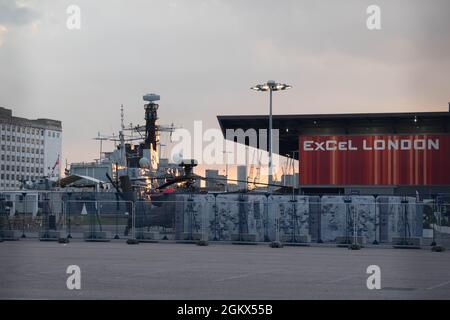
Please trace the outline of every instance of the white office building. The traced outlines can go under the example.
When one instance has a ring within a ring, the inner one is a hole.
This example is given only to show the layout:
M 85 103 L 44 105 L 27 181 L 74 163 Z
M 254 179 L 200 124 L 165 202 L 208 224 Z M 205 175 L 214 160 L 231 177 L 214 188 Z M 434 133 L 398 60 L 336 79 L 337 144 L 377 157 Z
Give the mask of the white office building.
M 0 107 L 0 191 L 9 190 L 16 190 L 20 188 L 23 181 L 34 181 L 42 177 L 47 177 L 51 180 L 56 180 L 60 179 L 61 163 L 62 137 L 62 126 L 60 121 L 47 119 L 43 119 L 31 120 L 12 116 L 12 110 Z

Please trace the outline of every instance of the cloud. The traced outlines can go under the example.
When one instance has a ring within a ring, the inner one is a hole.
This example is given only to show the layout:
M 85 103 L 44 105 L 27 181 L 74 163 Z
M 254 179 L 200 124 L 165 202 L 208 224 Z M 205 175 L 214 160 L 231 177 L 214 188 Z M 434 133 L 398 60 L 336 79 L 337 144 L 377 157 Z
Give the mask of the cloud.
M 3 36 L 8 30 L 5 26 L 1 25 L 0 26 L 0 47 L 2 46 L 3 42 Z
M 36 12 L 30 8 L 19 4 L 14 0 L 2 0 L 0 3 L 0 25 L 7 26 L 21 26 L 26 25 L 32 22 L 38 18 L 38 16 Z
M 434 0 L 432 4 L 419 0 L 300 0 L 168 0 L 135 0 L 132 5 L 122 0 L 76 0 L 82 11 L 82 28 L 78 32 L 66 29 L 66 7 L 73 1 L 37 0 L 0 0 L 0 42 L 3 35 L 4 44 L 0 49 L 0 103 L 14 108 L 14 113 L 29 117 L 47 117 L 63 120 L 65 130 L 64 150 L 70 161 L 84 161 L 96 156 L 98 152 L 96 143 L 86 143 L 99 131 L 106 133 L 120 125 L 120 104 L 124 103 L 127 122 L 142 123 L 142 95 L 148 91 L 161 94 L 162 99 L 159 113 L 162 124 L 173 122 L 178 126 L 190 128 L 194 120 L 205 120 L 204 126 L 217 127 L 216 114 L 262 114 L 266 112 L 267 95 L 257 95 L 247 88 L 268 78 L 293 84 L 293 89 L 276 96 L 275 113 L 314 113 L 434 110 L 447 105 L 450 80 L 446 72 L 450 67 L 450 21 L 447 17 L 450 7 L 449 0 Z M 366 26 L 366 7 L 375 3 L 382 8 L 382 30 L 370 32 Z

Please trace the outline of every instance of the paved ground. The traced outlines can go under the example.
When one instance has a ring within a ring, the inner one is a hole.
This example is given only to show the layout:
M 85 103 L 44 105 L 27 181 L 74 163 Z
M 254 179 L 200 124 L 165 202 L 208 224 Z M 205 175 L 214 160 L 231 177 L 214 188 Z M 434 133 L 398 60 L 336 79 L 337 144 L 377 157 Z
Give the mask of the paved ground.
M 352 251 L 340 248 L 322 247 L 287 247 L 280 249 L 272 249 L 265 245 L 250 246 L 224 245 L 219 244 L 201 247 L 190 244 L 141 244 L 132 247 L 122 241 L 107 243 L 90 243 L 73 241 L 67 245 L 33 240 L 23 240 L 16 242 L 0 242 L 0 298 L 5 299 L 199 299 L 404 299 L 450 299 L 450 252 L 433 253 L 429 250 L 410 250 L 366 248 L 360 251 Z M 368 290 L 366 286 L 366 268 L 370 265 L 380 265 L 382 290 Z M 81 269 L 81 290 L 67 290 L 66 285 L 66 268 L 70 265 L 78 265 Z

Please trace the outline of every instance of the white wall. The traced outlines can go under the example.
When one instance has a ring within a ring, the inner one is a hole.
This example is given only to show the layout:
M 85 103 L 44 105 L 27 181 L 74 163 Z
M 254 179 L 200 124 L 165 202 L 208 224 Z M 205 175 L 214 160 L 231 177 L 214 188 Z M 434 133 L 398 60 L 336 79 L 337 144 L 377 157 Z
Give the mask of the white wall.
M 62 132 L 58 131 L 50 130 L 45 130 L 44 135 L 44 175 L 50 177 L 50 180 L 55 180 L 59 179 L 61 174 L 62 158 Z M 59 165 L 57 165 L 52 176 L 52 170 L 58 158 L 59 155 Z

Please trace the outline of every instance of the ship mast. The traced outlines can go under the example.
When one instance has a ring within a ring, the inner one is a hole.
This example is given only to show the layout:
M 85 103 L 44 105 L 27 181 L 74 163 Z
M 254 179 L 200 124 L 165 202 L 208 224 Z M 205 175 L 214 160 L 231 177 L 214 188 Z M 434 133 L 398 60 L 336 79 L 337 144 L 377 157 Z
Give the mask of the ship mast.
M 124 108 L 122 103 L 121 108 L 121 129 L 119 133 L 120 147 L 120 164 L 121 166 L 125 166 L 127 165 L 126 161 L 125 144 L 124 129 L 125 131 L 124 118 Z

